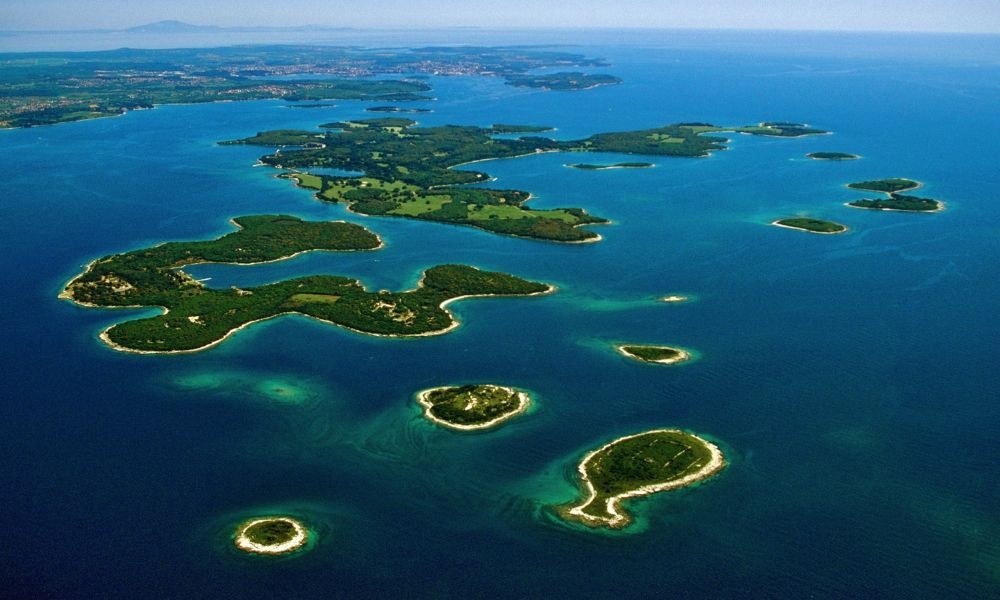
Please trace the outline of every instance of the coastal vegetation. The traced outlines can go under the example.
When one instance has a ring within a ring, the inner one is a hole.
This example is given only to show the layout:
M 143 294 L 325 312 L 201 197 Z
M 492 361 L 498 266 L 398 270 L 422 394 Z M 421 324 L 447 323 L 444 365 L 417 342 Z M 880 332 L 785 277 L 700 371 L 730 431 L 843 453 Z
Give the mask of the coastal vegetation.
M 724 457 L 717 446 L 693 434 L 675 429 L 659 429 L 619 438 L 586 455 L 577 468 L 584 499 L 577 504 L 559 507 L 557 512 L 565 519 L 580 522 L 591 527 L 623 528 L 633 519 L 621 506 L 622 500 L 688 486 L 717 474 L 725 465 Z
M 711 132 L 744 131 L 756 135 L 775 135 L 782 130 L 769 126 L 725 128 L 704 124 L 674 125 L 640 131 L 597 134 L 584 140 L 562 141 L 530 135 L 509 139 L 493 137 L 504 133 L 540 133 L 549 127 L 498 124 L 488 128 L 461 126 L 416 127 L 416 122 L 398 116 L 327 123 L 320 126 L 323 131 L 283 130 L 260 132 L 248 138 L 220 143 L 277 147 L 274 153 L 259 158 L 262 163 L 288 171 L 281 176 L 295 180 L 300 187 L 312 190 L 320 201 L 345 203 L 354 212 L 370 215 L 394 216 L 472 226 L 496 233 L 563 242 L 597 241 L 601 236 L 583 227 L 608 222 L 604 218 L 593 216 L 580 208 L 533 209 L 526 206 L 531 194 L 523 191 L 460 186 L 488 182 L 488 174 L 473 170 L 458 170 L 453 167 L 490 159 L 508 158 L 545 152 L 610 152 L 667 156 L 705 156 L 711 151 L 724 149 L 725 138 L 704 135 Z M 335 168 L 364 173 L 365 177 L 341 177 L 307 173 L 316 168 Z
M 437 388 L 421 391 L 417 396 L 418 403 L 423 407 L 425 417 L 433 422 L 448 428 L 459 430 L 480 430 L 494 427 L 527 410 L 530 403 L 529 394 L 514 388 L 490 384 L 478 384 Z
M 644 362 L 658 364 L 673 364 L 683 362 L 691 359 L 691 354 L 685 350 L 666 346 L 644 345 L 618 345 L 617 348 L 620 353 L 630 358 Z
M 289 516 L 272 516 L 256 518 L 243 522 L 237 527 L 234 538 L 234 543 L 238 549 L 248 553 L 274 555 L 290 553 L 302 548 L 309 540 L 309 532 L 301 522 Z
M 806 155 L 810 159 L 817 160 L 840 161 L 855 160 L 861 157 L 855 154 L 836 152 L 813 152 Z
M 847 227 L 841 224 L 830 221 L 800 217 L 795 217 L 776 220 L 773 224 L 783 227 L 801 230 L 813 233 L 826 234 L 832 234 L 847 232 Z
M 652 163 L 646 162 L 622 162 L 624 163 L 608 164 L 597 164 L 577 163 L 565 165 L 569 167 L 581 170 L 597 170 L 620 169 L 650 168 L 656 166 Z
M 550 291 L 547 285 L 461 265 L 443 265 L 427 269 L 417 289 L 405 292 L 369 292 L 355 279 L 326 275 L 305 276 L 247 289 L 209 289 L 179 269 L 187 265 L 208 262 L 249 264 L 286 258 L 307 250 L 365 250 L 380 247 L 379 238 L 358 225 L 336 222 L 308 222 L 283 214 L 233 219 L 240 230 L 212 241 L 174 242 L 96 260 L 68 284 L 61 296 L 88 306 L 123 307 L 158 306 L 165 310 L 161 315 L 127 321 L 113 326 L 100 335 L 105 342 L 119 350 L 151 353 L 197 351 L 216 344 L 241 327 L 283 314 L 298 313 L 368 334 L 398 336 L 425 335 L 449 330 L 457 324 L 444 305 L 461 297 L 491 295 L 530 295 Z

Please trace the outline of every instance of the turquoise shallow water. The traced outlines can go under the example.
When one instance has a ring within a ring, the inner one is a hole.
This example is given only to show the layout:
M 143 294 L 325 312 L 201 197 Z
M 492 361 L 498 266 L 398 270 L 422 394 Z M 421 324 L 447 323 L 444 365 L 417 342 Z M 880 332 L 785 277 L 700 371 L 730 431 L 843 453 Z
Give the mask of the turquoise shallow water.
M 0 134 L 7 165 L 0 210 L 1 268 L 8 291 L 0 308 L 6 388 L 0 421 L 2 595 L 44 597 L 211 596 L 288 593 L 302 597 L 471 596 L 521 597 L 608 596 L 991 597 L 1000 585 L 997 349 L 1000 260 L 997 156 L 1000 152 L 1000 44 L 995 39 L 933 38 L 930 44 L 954 51 L 908 59 L 897 47 L 889 60 L 825 52 L 830 40 L 798 36 L 761 46 L 738 36 L 696 49 L 650 39 L 644 48 L 609 46 L 584 49 L 609 58 L 626 84 L 573 95 L 513 89 L 491 79 L 434 78 L 434 112 L 413 116 L 423 124 L 552 124 L 560 138 L 694 120 L 734 125 L 764 120 L 800 120 L 834 131 L 832 137 L 786 140 L 736 136 L 729 150 L 705 159 L 653 159 L 656 169 L 587 172 L 565 168 L 575 157 L 552 154 L 479 165 L 506 186 L 532 191 L 536 207 L 579 206 L 611 219 L 599 244 L 570 246 L 501 237 L 460 227 L 352 215 L 252 166 L 261 149 L 215 146 L 215 142 L 264 130 L 369 116 L 358 103 L 293 111 L 276 102 L 163 107 L 118 118 Z M 408 289 L 427 266 L 461 261 L 555 283 L 559 293 L 539 298 L 472 300 L 451 305 L 463 325 L 449 335 L 415 340 L 376 339 L 292 316 L 254 325 L 208 353 L 171 357 L 127 356 L 102 347 L 95 334 L 132 312 L 82 309 L 54 298 L 63 283 L 94 257 L 166 240 L 212 237 L 228 231 L 232 215 L 278 212 L 360 222 L 385 237 L 387 248 L 369 253 L 315 253 L 255 268 L 205 264 L 189 270 L 212 285 L 253 285 L 307 272 L 355 275 L 371 288 Z M 574 464 L 585 451 L 619 435 L 661 426 L 684 427 L 719 441 L 732 463 L 720 477 L 695 488 L 633 503 L 639 523 L 624 533 L 582 532 L 553 520 L 544 507 L 572 499 Z M 461 436 L 423 422 L 411 396 L 422 387 L 492 380 L 533 390 L 538 410 L 492 433 Z M 274 560 L 241 556 L 230 548 L 228 530 L 245 517 L 274 512 L 297 514 L 315 526 L 318 541 L 308 554 Z M 845 209 L 849 180 L 912 176 L 949 209 L 930 216 Z M 625 341 L 675 344 L 698 351 L 699 360 L 680 367 L 654 368 L 620 358 L 609 345 Z M 813 236 L 767 226 L 772 219 L 799 214 L 834 219 L 852 228 L 845 236 Z M 807 161 L 803 154 L 821 150 L 856 152 L 865 158 L 845 163 Z M 665 305 L 658 296 L 688 293 L 693 302 Z M 623 156 L 587 156 L 587 162 L 620 162 Z

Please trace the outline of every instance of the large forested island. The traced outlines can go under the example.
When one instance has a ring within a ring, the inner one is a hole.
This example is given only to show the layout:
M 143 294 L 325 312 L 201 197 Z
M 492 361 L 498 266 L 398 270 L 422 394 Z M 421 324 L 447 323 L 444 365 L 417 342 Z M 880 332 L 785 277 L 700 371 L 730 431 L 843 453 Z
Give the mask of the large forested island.
M 767 123 L 745 127 L 719 127 L 702 123 L 679 124 L 638 131 L 601 133 L 582 140 L 560 141 L 532 134 L 508 140 L 498 135 L 514 133 L 539 133 L 550 128 L 539 126 L 497 125 L 488 128 L 469 126 L 417 127 L 414 121 L 397 116 L 322 124 L 321 131 L 283 130 L 260 132 L 253 137 L 221 143 L 278 147 L 274 153 L 259 158 L 262 163 L 287 170 L 285 176 L 295 180 L 300 187 L 313 190 L 319 200 L 346 203 L 352 211 L 370 215 L 395 216 L 473 226 L 492 232 L 562 242 L 597 241 L 601 236 L 581 226 L 607 223 L 606 219 L 594 216 L 579 208 L 534 210 L 525 206 L 531 195 L 523 191 L 464 187 L 460 185 L 488 182 L 488 174 L 473 170 L 457 170 L 453 167 L 488 159 L 509 158 L 544 152 L 605 152 L 665 156 L 700 157 L 725 148 L 726 138 L 706 134 L 725 132 L 738 132 L 756 135 L 791 137 L 824 132 L 799 125 Z M 308 173 L 309 168 L 332 168 L 364 173 L 365 177 L 342 177 Z
M 911 191 L 920 188 L 923 184 L 913 180 L 902 178 L 891 178 L 851 183 L 847 187 L 858 190 L 879 192 L 885 194 L 887 198 L 864 199 L 847 202 L 848 206 L 865 209 L 910 212 L 936 212 L 942 210 L 944 204 L 937 199 L 925 198 L 901 194 L 901 192 Z
M 431 86 L 415 78 L 426 74 L 500 76 L 515 85 L 522 85 L 528 71 L 542 68 L 608 66 L 603 60 L 545 48 L 517 47 L 478 47 L 368 48 L 303 45 L 264 45 L 192 49 L 125 49 L 91 52 L 0 53 L 0 128 L 27 127 L 119 115 L 127 111 L 165 104 L 278 98 L 288 100 L 351 99 L 386 103 L 434 99 L 426 94 Z M 379 75 L 409 76 L 399 80 L 361 79 Z M 572 90 L 572 79 L 556 84 Z M 592 78 L 612 76 L 588 76 L 579 82 L 594 83 Z
M 357 280 L 337 276 L 319 275 L 291 279 L 249 289 L 209 289 L 179 269 L 186 265 L 209 262 L 249 264 L 283 259 L 308 250 L 369 250 L 381 246 L 378 237 L 360 226 L 341 222 L 309 222 L 280 214 L 233 219 L 240 230 L 210 241 L 174 242 L 94 260 L 85 271 L 68 283 L 61 296 L 87 306 L 120 307 L 163 307 L 162 315 L 122 322 L 101 333 L 101 338 L 115 349 L 145 353 L 188 352 L 209 348 L 246 325 L 287 313 L 298 313 L 372 335 L 409 336 L 442 333 L 458 324 L 445 307 L 452 300 L 473 296 L 542 294 L 552 289 L 546 284 L 527 281 L 507 274 L 488 272 L 462 265 L 444 265 L 427 269 L 417 289 L 405 292 L 367 292 Z
M 695 435 L 676 429 L 660 429 L 619 438 L 586 455 L 578 466 L 580 484 L 585 497 L 580 503 L 559 508 L 558 513 L 564 518 L 581 522 L 592 527 L 623 528 L 631 522 L 631 516 L 621 508 L 621 502 L 626 499 L 688 486 L 718 473 L 725 465 L 723 454 L 717 446 Z
M 424 409 L 425 417 L 437 424 L 447 428 L 463 431 L 472 431 L 492 428 L 526 411 L 531 403 L 528 393 L 511 387 L 488 384 L 458 386 L 434 388 L 422 391 L 417 394 L 417 401 Z

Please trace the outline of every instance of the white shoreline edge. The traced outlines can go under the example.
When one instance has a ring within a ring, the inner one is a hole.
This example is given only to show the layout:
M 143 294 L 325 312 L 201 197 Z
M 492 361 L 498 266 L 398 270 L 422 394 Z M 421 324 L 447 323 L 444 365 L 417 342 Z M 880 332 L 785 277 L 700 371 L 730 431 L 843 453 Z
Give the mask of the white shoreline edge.
M 647 360 L 629 352 L 625 348 L 625 346 L 646 346 L 642 344 L 616 344 L 616 350 L 624 356 L 644 363 L 669 365 L 684 362 L 692 359 L 692 354 L 684 349 L 667 346 L 653 346 L 657 348 L 664 348 L 676 351 L 680 354 L 675 358 L 655 360 Z
M 612 528 L 625 527 L 631 520 L 629 516 L 619 511 L 621 501 L 629 498 L 638 497 L 687 486 L 714 475 L 726 465 L 722 451 L 716 445 L 696 435 L 677 429 L 657 429 L 618 438 L 587 454 L 579 464 L 577 470 L 589 494 L 584 502 L 569 508 L 568 513 L 586 522 L 602 523 Z M 613 516 L 609 518 L 590 515 L 583 511 L 597 498 L 597 492 L 588 476 L 586 466 L 590 459 L 600 452 L 617 443 L 652 433 L 682 433 L 692 436 L 708 448 L 711 455 L 709 462 L 697 471 L 681 478 L 662 483 L 648 485 L 610 497 L 606 502 L 606 511 Z
M 290 552 L 304 546 L 308 539 L 308 532 L 302 523 L 290 517 L 281 516 L 279 517 L 265 517 L 253 519 L 242 524 L 239 529 L 234 542 L 237 548 L 247 552 L 275 555 Z M 267 545 L 254 542 L 246 536 L 247 530 L 255 524 L 277 521 L 290 523 L 295 531 L 294 537 L 286 542 L 279 544 Z
M 483 387 L 490 387 L 500 389 L 510 393 L 517 393 L 519 402 L 518 406 L 515 410 L 495 418 L 485 423 L 470 425 L 464 425 L 452 423 L 434 416 L 431 411 L 434 405 L 427 400 L 428 396 L 435 391 L 449 389 L 455 386 L 443 386 L 421 390 L 416 396 L 417 402 L 424 408 L 423 416 L 434 423 L 449 429 L 464 431 L 472 431 L 488 429 L 496 426 L 508 420 L 525 413 L 531 405 L 530 394 L 512 387 L 489 384 L 483 384 Z
M 778 219 L 770 223 L 770 225 L 783 228 L 810 233 L 824 235 L 835 235 L 847 233 L 851 229 L 845 225 L 838 223 L 834 223 L 845 228 L 841 231 L 829 232 L 815 231 L 783 224 L 779 222 L 785 219 Z

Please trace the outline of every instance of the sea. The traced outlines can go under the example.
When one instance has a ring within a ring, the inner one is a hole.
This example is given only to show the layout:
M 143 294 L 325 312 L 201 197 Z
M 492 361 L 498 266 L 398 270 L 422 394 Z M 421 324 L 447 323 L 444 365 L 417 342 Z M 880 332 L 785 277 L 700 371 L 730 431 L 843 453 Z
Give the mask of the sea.
M 254 162 L 267 148 L 216 145 L 261 131 L 373 116 L 360 101 L 293 110 L 281 101 L 164 106 L 107 119 L 1 132 L 0 235 L 2 400 L 0 410 L 0 598 L 996 598 L 1000 593 L 1000 168 L 1000 36 L 743 32 L 522 32 L 515 36 L 465 31 L 388 37 L 384 44 L 533 42 L 606 59 L 623 84 L 573 93 L 514 88 L 490 77 L 430 77 L 435 100 L 412 104 L 434 112 L 413 115 L 422 125 L 516 123 L 554 126 L 559 140 L 692 121 L 729 125 L 795 120 L 833 133 L 794 139 L 732 135 L 728 148 L 707 158 L 650 157 L 654 169 L 587 171 L 566 168 L 580 156 L 549 154 L 476 164 L 500 187 L 530 191 L 536 208 L 580 207 L 611 220 L 600 243 L 570 245 L 499 236 L 465 227 L 355 214 L 322 202 Z M 56 298 L 65 283 L 93 259 L 171 240 L 210 239 L 233 230 L 230 217 L 271 213 L 358 223 L 383 236 L 387 247 L 367 253 L 314 253 L 259 266 L 201 265 L 186 270 L 212 287 L 255 286 L 298 275 L 326 273 L 357 277 L 370 289 L 410 290 L 429 266 L 456 262 L 552 283 L 559 292 L 544 297 L 472 299 L 450 305 L 462 326 L 446 335 L 413 339 L 375 338 L 293 315 L 258 323 L 204 353 L 151 356 L 117 352 L 98 341 L 101 330 L 156 309 L 93 309 Z M 662 427 L 682 428 L 720 444 L 729 462 L 722 474 L 695 486 L 626 503 L 636 523 L 620 531 L 591 530 L 562 522 L 551 509 L 577 498 L 576 465 L 584 453 L 621 435 Z M 516 386 L 532 392 L 534 410 L 493 431 L 471 434 L 444 430 L 423 419 L 413 395 L 426 387 L 477 382 Z M 314 534 L 309 550 L 280 557 L 244 555 L 231 542 L 235 526 L 246 518 L 272 514 L 296 515 Z M 918 195 L 942 199 L 947 209 L 934 214 L 864 211 L 843 204 L 863 196 L 845 183 L 902 176 L 924 182 Z M 668 368 L 632 362 L 614 352 L 615 343 L 665 344 L 693 350 L 695 360 Z M 844 223 L 846 235 L 817 235 L 769 226 L 774 219 L 802 215 Z M 850 163 L 808 160 L 812 151 L 846 151 L 863 157 Z M 635 161 L 635 156 L 588 155 L 585 162 Z M 690 297 L 683 304 L 657 301 L 671 293 Z

